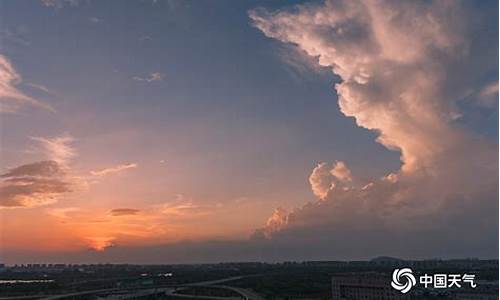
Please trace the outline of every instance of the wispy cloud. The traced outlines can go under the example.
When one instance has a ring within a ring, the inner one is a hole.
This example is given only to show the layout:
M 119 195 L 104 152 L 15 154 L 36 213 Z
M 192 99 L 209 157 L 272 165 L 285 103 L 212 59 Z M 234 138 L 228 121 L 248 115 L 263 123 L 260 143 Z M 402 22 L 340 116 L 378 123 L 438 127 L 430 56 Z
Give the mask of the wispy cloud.
M 91 175 L 96 176 L 103 176 L 115 173 L 117 173 L 130 169 L 134 169 L 138 167 L 138 164 L 134 163 L 128 163 L 126 164 L 122 164 L 112 167 L 99 170 L 91 171 Z
M 56 111 L 51 106 L 25 94 L 16 87 L 22 82 L 22 77 L 16 70 L 10 61 L 4 56 L 0 54 L 0 112 L 8 112 L 10 113 L 18 111 L 22 107 L 27 106 L 31 106 L 54 112 Z
M 111 210 L 110 213 L 113 216 L 123 216 L 136 215 L 140 213 L 140 210 L 136 209 L 126 208 L 117 208 Z
M 136 81 L 150 82 L 161 81 L 162 81 L 164 76 L 162 73 L 158 72 L 152 72 L 154 73 L 150 73 L 148 77 L 144 77 L 134 76 L 132 79 Z
M 30 83 L 24 83 L 24 85 L 28 86 L 43 92 L 47 94 L 52 94 L 52 92 L 45 86 L 40 84 Z
M 14 29 L 4 28 L 5 29 L 0 29 L 0 38 L 1 40 L 2 38 L 4 45 L 6 41 L 25 46 L 30 46 L 31 42 L 26 38 L 26 28 L 22 26 L 18 26 L 20 27 L 15 27 Z
M 165 215 L 176 216 L 183 216 L 187 214 L 192 214 L 194 210 L 196 210 L 200 207 L 196 205 L 191 201 L 181 201 L 183 202 L 165 203 L 161 206 L 160 212 Z
M 78 6 L 81 1 L 79 0 L 41 0 L 42 4 L 47 7 L 59 8 L 63 8 L 65 6 Z
M 72 214 L 79 212 L 81 209 L 77 207 L 63 207 L 61 208 L 55 208 L 47 209 L 46 212 L 50 215 L 57 218 L 62 219 L 66 219 L 70 218 Z
M 477 96 L 478 103 L 483 106 L 487 107 L 491 107 L 498 103 L 499 89 L 499 83 L 496 81 L 487 84 L 483 87 L 480 90 Z
M 90 19 L 89 17 L 89 21 L 92 23 L 97 24 L 102 22 L 103 21 L 99 18 L 95 17 L 91 17 Z
M 38 137 L 32 137 L 32 139 L 38 142 L 41 148 L 41 152 L 47 157 L 52 160 L 62 165 L 67 165 L 68 162 L 77 155 L 76 149 L 71 146 L 71 144 L 74 140 L 74 138 L 68 134 L 63 135 L 52 138 Z

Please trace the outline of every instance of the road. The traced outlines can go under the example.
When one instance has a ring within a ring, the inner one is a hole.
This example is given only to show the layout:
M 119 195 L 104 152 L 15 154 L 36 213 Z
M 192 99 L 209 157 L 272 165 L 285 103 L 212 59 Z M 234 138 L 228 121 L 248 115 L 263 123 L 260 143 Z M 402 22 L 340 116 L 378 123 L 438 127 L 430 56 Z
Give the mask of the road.
M 236 276 L 215 280 L 206 281 L 191 283 L 190 284 L 176 285 L 176 288 L 198 286 L 217 287 L 231 290 L 238 293 L 246 300 L 266 300 L 256 293 L 248 289 L 241 288 L 224 285 L 219 284 L 259 275 L 248 275 L 246 276 Z M 43 298 L 39 300 L 60 300 L 74 298 L 88 295 L 109 294 L 117 293 L 121 291 L 127 291 L 127 289 L 110 288 L 112 289 L 104 289 L 94 290 L 50 296 Z M 159 292 L 164 292 L 164 293 L 178 296 L 180 295 L 175 293 L 175 288 L 172 287 L 154 288 L 150 287 L 142 290 L 130 291 L 129 295 L 144 296 L 155 294 Z M 1 298 L 7 300 L 13 300 L 16 298 Z M 219 299 L 233 299 L 229 297 L 224 298 L 222 297 Z M 201 296 L 198 298 L 203 299 L 206 297 Z M 121 297 L 117 295 L 119 298 L 126 299 Z
M 253 291 L 249 289 L 240 288 L 236 287 L 226 286 L 216 286 L 218 287 L 225 288 L 236 292 L 243 296 L 245 299 L 252 300 L 264 300 L 266 299 L 262 297 Z
M 70 293 L 58 295 L 51 296 L 44 298 L 41 299 L 44 300 L 58 300 L 68 298 L 78 297 L 88 295 L 100 294 L 105 293 L 110 293 L 115 292 L 120 290 L 116 288 L 111 288 L 109 289 L 103 289 L 86 291 L 80 292 Z
M 186 284 L 182 284 L 185 286 L 201 286 L 216 285 L 222 283 L 228 282 L 250 277 L 256 275 L 247 275 L 245 276 L 235 276 L 221 279 L 215 280 L 198 282 L 194 283 Z

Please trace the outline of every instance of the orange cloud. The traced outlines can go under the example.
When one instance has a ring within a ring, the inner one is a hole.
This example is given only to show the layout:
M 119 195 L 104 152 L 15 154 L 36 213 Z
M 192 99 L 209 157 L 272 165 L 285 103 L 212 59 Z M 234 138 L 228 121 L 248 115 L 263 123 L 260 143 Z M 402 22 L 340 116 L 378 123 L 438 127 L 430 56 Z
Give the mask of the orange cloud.
M 3 180 L 0 183 L 0 207 L 34 207 L 54 203 L 58 201 L 63 195 L 73 191 L 76 179 L 71 176 L 68 164 L 71 158 L 75 156 L 76 152 L 70 144 L 73 140 L 69 135 L 59 136 L 60 137 L 50 138 L 36 137 L 32 139 L 38 142 L 40 147 L 39 151 L 50 160 L 41 161 L 30 163 L 16 167 L 4 174 L 0 175 Z
M 54 203 L 65 193 L 71 192 L 71 184 L 65 178 L 64 173 L 57 162 L 53 161 L 41 161 L 17 167 L 4 174 L 0 175 L 3 180 L 0 184 L 0 207 L 32 207 Z
M 123 216 L 132 215 L 136 215 L 141 211 L 137 209 L 123 208 L 116 208 L 118 209 L 114 209 L 110 212 L 112 216 Z

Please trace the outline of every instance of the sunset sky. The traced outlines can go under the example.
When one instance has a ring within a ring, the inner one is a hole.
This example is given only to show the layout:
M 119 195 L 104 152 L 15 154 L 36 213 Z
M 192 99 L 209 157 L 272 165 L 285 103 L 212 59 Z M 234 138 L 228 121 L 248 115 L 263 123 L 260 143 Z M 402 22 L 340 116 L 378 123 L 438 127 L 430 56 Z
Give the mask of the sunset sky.
M 392 255 L 407 258 L 452 257 L 498 257 L 498 4 L 494 1 L 469 2 L 451 1 L 222 1 L 139 0 L 134 1 L 44 0 L 40 1 L 0 1 L 0 262 L 13 263 L 44 262 L 124 262 L 141 263 L 308 259 L 364 259 L 379 255 Z

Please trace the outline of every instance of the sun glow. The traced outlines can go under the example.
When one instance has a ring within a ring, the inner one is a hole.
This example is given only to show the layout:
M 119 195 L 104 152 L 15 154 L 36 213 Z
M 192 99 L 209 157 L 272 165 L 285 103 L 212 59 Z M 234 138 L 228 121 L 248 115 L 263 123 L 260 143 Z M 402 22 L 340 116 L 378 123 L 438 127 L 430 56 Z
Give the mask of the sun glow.
M 94 250 L 97 251 L 103 251 L 108 248 L 115 246 L 114 242 L 115 238 L 113 237 L 88 237 L 87 239 L 89 248 Z

